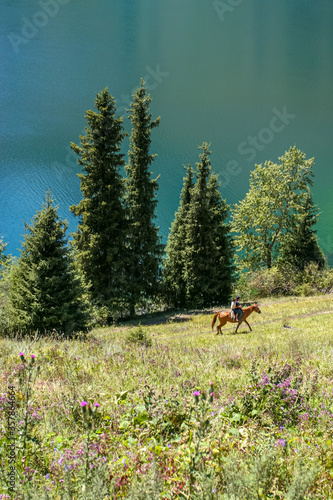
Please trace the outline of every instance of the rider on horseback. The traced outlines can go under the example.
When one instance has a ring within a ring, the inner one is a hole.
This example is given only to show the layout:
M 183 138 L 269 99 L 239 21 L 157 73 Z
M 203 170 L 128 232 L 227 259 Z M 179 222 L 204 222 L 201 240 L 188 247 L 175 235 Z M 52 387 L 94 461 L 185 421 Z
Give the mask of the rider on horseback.
M 231 304 L 231 319 L 234 321 L 241 322 L 242 320 L 243 315 L 243 311 L 241 307 L 239 302 L 240 296 L 237 296 L 235 300 L 234 298 Z

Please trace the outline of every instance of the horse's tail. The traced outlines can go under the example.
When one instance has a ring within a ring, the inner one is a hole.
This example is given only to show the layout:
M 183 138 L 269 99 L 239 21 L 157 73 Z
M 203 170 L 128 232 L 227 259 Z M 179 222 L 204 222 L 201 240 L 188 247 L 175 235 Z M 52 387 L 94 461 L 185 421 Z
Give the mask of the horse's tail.
M 213 330 L 217 317 L 220 313 L 216 313 L 213 318 L 212 327 Z

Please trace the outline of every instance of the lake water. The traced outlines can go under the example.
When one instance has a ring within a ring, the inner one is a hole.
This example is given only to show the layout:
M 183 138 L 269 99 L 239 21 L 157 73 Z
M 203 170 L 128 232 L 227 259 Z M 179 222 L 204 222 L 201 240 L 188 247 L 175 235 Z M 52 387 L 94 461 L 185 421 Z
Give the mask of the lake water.
M 0 166 L 0 233 L 9 244 L 7 249 L 17 256 L 24 229 L 23 220 L 29 222 L 41 204 L 49 186 L 60 206 L 60 216 L 68 219 L 71 231 L 75 230 L 77 222 L 67 208 L 81 199 L 76 160 L 69 147 L 70 141 L 77 142 L 85 124 L 84 111 L 93 107 L 96 92 L 107 86 L 116 99 L 120 115 L 128 108 L 132 91 L 139 85 L 141 76 L 145 79 L 153 99 L 152 114 L 161 116 L 161 126 L 153 131 L 152 152 L 159 154 L 152 167 L 155 176 L 160 175 L 157 220 L 165 240 L 178 205 L 185 164 L 198 162 L 198 145 L 204 141 L 211 142 L 213 170 L 220 174 L 222 195 L 230 205 L 243 198 L 249 187 L 249 173 L 256 163 L 277 159 L 294 143 L 310 157 L 315 157 L 315 175 L 314 198 L 322 213 L 318 229 L 321 245 L 333 265 L 333 164 L 332 155 L 333 105 L 333 4 L 332 0 L 82 0 L 3 0 L 1 29 L 0 132 L 1 149 Z M 129 120 L 125 119 L 125 129 L 130 132 Z M 128 150 L 128 139 L 123 150 Z

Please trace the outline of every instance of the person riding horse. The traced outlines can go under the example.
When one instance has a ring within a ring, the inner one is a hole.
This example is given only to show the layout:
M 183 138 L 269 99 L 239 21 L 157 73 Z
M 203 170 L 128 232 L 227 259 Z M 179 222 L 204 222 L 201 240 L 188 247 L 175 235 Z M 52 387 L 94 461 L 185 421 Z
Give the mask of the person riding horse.
M 243 311 L 241 307 L 239 302 L 240 296 L 237 296 L 235 300 L 234 298 L 231 304 L 231 310 L 230 314 L 232 321 L 234 321 L 241 322 L 242 320 L 243 315 Z

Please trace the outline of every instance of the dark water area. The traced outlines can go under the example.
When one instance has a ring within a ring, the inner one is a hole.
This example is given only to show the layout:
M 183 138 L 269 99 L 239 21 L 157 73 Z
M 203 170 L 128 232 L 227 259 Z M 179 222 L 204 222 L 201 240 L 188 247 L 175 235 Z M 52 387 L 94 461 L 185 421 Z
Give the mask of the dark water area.
M 331 151 L 333 124 L 333 0 L 98 0 L 30 0 L 3 0 L 1 29 L 0 132 L 0 233 L 8 244 L 8 251 L 18 256 L 25 221 L 29 222 L 41 205 L 46 191 L 50 187 L 60 207 L 60 216 L 68 219 L 70 232 L 75 230 L 77 221 L 67 208 L 82 199 L 77 175 L 80 170 L 69 147 L 71 141 L 77 143 L 85 125 L 84 112 L 93 107 L 96 92 L 107 86 L 116 99 L 119 115 L 125 115 L 132 92 L 144 77 L 151 95 L 153 116 L 161 115 L 161 125 L 152 134 L 152 152 L 159 154 L 152 166 L 154 176 L 160 175 L 158 198 L 157 222 L 165 241 L 178 204 L 184 173 L 183 164 L 198 162 L 198 145 L 205 141 L 211 143 L 213 171 L 220 175 L 222 195 L 230 205 L 243 198 L 249 188 L 249 174 L 255 163 L 278 159 L 294 143 L 310 157 L 315 157 L 315 173 L 314 198 L 321 211 L 318 233 L 321 246 L 333 265 L 333 163 Z M 125 130 L 130 131 L 130 121 L 124 117 Z M 124 154 L 128 148 L 128 137 L 124 145 Z

